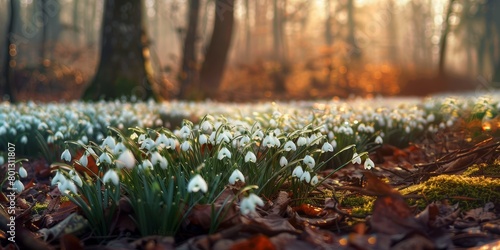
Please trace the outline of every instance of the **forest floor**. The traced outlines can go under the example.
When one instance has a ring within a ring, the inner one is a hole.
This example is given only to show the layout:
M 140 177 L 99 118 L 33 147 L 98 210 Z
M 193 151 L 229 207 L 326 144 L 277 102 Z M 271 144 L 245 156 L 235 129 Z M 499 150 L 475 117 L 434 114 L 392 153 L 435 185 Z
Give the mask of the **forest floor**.
M 230 214 L 215 234 L 207 234 L 206 225 L 211 208 L 199 208 L 197 222 L 182 228 L 176 237 L 155 236 L 139 237 L 136 229 L 127 216 L 131 209 L 120 205 L 120 217 L 115 221 L 116 233 L 105 238 L 99 238 L 92 235 L 89 228 L 78 228 L 77 220 L 66 220 L 78 212 L 77 206 L 61 196 L 57 188 L 50 186 L 50 163 L 42 159 L 31 159 L 25 166 L 30 176 L 35 176 L 16 200 L 16 244 L 21 249 L 340 249 L 490 249 L 500 246 L 500 140 L 497 136 L 478 133 L 471 137 L 474 124 L 459 123 L 456 128 L 445 131 L 404 148 L 383 145 L 370 155 L 376 164 L 376 170 L 368 172 L 362 166 L 350 164 L 330 177 L 317 193 L 319 199 L 307 201 L 300 205 L 292 205 L 289 193 L 281 191 L 277 197 L 267 197 L 266 206 L 257 210 L 258 214 L 254 216 L 242 216 L 237 213 Z M 8 239 L 9 235 L 1 234 L 1 249 L 18 249 Z M 0 203 L 5 208 L 9 207 L 9 199 L 3 192 L 0 196 Z M 43 241 L 40 229 L 45 229 L 52 235 L 47 242 Z M 2 227 L 8 223 L 7 217 L 1 216 Z M 322 174 L 327 175 L 330 170 L 325 170 Z

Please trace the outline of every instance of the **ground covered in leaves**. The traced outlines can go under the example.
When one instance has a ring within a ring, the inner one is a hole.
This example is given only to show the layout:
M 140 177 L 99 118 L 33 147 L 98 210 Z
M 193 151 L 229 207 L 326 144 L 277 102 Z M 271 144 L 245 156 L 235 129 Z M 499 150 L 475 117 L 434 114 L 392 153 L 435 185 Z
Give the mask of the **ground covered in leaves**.
M 120 201 L 118 214 L 113 223 L 114 233 L 108 237 L 95 237 L 82 221 L 78 207 L 60 194 L 58 188 L 50 186 L 50 175 L 49 162 L 42 159 L 32 159 L 24 166 L 33 177 L 15 202 L 16 218 L 16 244 L 22 249 L 251 249 L 489 249 L 500 246 L 500 139 L 495 132 L 481 133 L 481 127 L 473 124 L 459 123 L 454 127 L 401 148 L 384 144 L 372 152 L 370 156 L 377 166 L 371 170 L 364 170 L 363 166 L 350 164 L 331 176 L 310 199 L 302 201 L 292 201 L 290 193 L 282 191 L 275 197 L 264 197 L 266 205 L 250 216 L 241 216 L 235 203 L 229 207 L 218 231 L 209 235 L 211 205 L 200 205 L 195 207 L 175 238 L 162 236 L 140 237 L 130 217 L 131 209 L 127 203 Z M 2 206 L 1 229 L 6 232 L 9 221 L 6 211 L 10 204 L 7 195 L 2 192 L 0 200 Z M 9 234 L 2 232 L 1 239 L 2 249 L 16 249 L 15 245 L 8 241 Z M 321 174 L 325 176 L 332 170 L 326 169 Z

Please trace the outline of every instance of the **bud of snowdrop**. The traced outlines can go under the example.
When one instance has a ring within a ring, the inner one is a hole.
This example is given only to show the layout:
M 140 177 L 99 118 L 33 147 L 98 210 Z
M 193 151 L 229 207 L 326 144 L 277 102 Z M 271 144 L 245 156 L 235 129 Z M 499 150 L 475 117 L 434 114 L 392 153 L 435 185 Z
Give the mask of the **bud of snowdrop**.
M 375 165 L 373 161 L 369 158 L 367 158 L 364 163 L 364 168 L 369 170 L 370 169 L 374 167 Z
M 0 166 L 4 164 L 5 160 L 3 156 L 1 154 L 0 156 Z
M 237 169 L 235 169 L 231 175 L 229 179 L 229 183 L 232 185 L 234 185 L 238 180 L 242 182 L 245 182 L 245 180 L 244 176 L 241 171 L 240 171 Z
M 334 132 L 333 131 L 329 131 L 328 134 L 328 139 L 333 140 L 335 136 L 334 137 Z
M 311 185 L 314 186 L 319 182 L 318 176 L 316 175 L 313 177 L 312 178 L 310 182 Z
M 408 126 L 405 127 L 405 131 L 408 135 L 411 131 L 411 128 Z
M 375 143 L 378 144 L 382 144 L 383 142 L 383 140 L 381 136 L 380 135 L 375 138 Z
M 306 155 L 303 160 L 304 164 L 305 164 L 310 168 L 312 169 L 313 167 L 314 169 L 315 163 L 314 157 L 313 159 L 310 155 Z
M 324 152 L 333 152 L 334 148 L 333 147 L 329 142 L 325 142 L 323 145 L 321 150 Z
M 264 206 L 264 203 L 260 197 L 252 193 L 247 197 L 243 198 L 240 204 L 240 210 L 241 214 L 246 215 L 252 213 L 250 212 L 255 212 L 256 207 L 257 205 L 262 206 Z
M 21 144 L 27 144 L 28 140 L 27 136 L 25 135 L 23 135 L 20 140 Z
M 116 144 L 115 139 L 111 136 L 107 136 L 103 142 L 103 144 L 101 146 L 102 149 L 108 148 L 109 150 L 113 150 Z
M 28 174 L 26 170 L 23 166 L 20 166 L 18 172 L 20 177 L 22 178 L 26 178 Z
M 105 174 L 103 177 L 103 183 L 105 184 L 111 181 L 115 186 L 118 186 L 119 184 L 119 177 L 115 170 L 111 169 L 109 169 Z
M 80 165 L 84 166 L 82 167 L 87 167 L 88 163 L 88 156 L 86 150 L 84 154 L 82 154 L 82 155 L 78 161 L 79 161 Z
M 304 172 L 301 166 L 297 166 L 297 168 L 296 166 L 292 173 L 292 177 L 300 178 L 303 174 Z
M 352 164 L 361 164 L 362 161 L 361 160 L 360 155 L 359 157 L 358 153 L 355 152 L 352 157 Z
M 206 193 L 208 190 L 208 186 L 206 182 L 201 176 L 202 175 L 197 174 L 189 181 L 188 185 L 187 190 L 189 193 L 193 192 L 197 192 L 201 190 L 202 192 Z
M 23 188 L 25 188 L 23 183 L 19 180 L 16 180 L 13 185 L 13 188 L 15 192 L 19 194 L 20 193 L 25 189 Z
M 303 137 L 299 137 L 297 141 L 297 146 L 303 146 L 307 145 L 308 142 L 307 138 Z
M 219 151 L 218 155 L 218 159 L 221 160 L 225 158 L 225 157 L 230 158 L 231 158 L 231 152 L 225 147 L 224 147 Z
M 191 149 L 191 145 L 189 141 L 184 141 L 181 145 L 180 147 L 182 151 L 186 152 L 187 151 Z
M 118 158 L 116 161 L 116 166 L 119 168 L 121 168 L 126 167 L 124 168 L 132 169 L 135 165 L 136 161 L 134 156 L 132 152 L 128 149 L 122 153 Z
M 0 129 L 0 135 L 5 135 L 7 132 L 7 130 L 5 126 L 1 126 Z
M 280 162 L 279 163 L 281 167 L 284 167 L 288 165 L 288 161 L 285 156 L 283 156 L 280 158 Z
M 71 160 L 71 155 L 68 149 L 66 149 L 61 155 L 61 159 L 67 162 L 70 162 Z
M 309 172 L 307 171 L 305 171 L 300 177 L 300 181 L 305 181 L 306 183 L 310 183 L 311 179 L 311 176 Z
M 98 164 L 99 162 L 99 164 L 104 163 L 111 164 L 112 162 L 112 161 L 108 153 L 104 152 L 99 156 Z
M 251 162 L 255 163 L 257 159 L 256 160 L 256 156 L 253 152 L 249 151 L 248 151 L 245 156 L 245 162 Z
M 294 142 L 292 141 L 287 141 L 284 146 L 284 150 L 287 151 L 296 151 L 296 146 Z

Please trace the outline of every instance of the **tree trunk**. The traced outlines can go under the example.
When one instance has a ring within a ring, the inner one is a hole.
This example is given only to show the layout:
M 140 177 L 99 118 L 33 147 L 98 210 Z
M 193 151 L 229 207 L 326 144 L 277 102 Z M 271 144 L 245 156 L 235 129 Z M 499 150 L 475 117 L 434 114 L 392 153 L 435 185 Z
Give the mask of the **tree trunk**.
M 326 44 L 328 47 L 332 46 L 333 42 L 333 37 L 331 24 L 332 20 L 331 0 L 326 0 L 325 5 L 326 16 L 325 23 L 325 40 Z
M 200 0 L 190 0 L 189 4 L 188 21 L 188 26 L 186 34 L 184 40 L 183 55 L 181 67 L 181 70 L 178 77 L 180 84 L 180 89 L 179 96 L 182 98 L 186 98 L 193 89 L 194 85 L 197 81 L 197 73 L 196 46 L 197 35 L 200 4 Z
M 200 87 L 205 97 L 211 98 L 215 97 L 221 82 L 227 58 L 227 56 L 231 42 L 234 20 L 234 0 L 216 0 L 214 27 L 211 38 L 200 73 Z
M 355 25 L 354 10 L 354 0 L 348 0 L 347 3 L 348 33 L 348 42 L 351 46 L 351 58 L 357 59 L 360 56 L 361 52 L 357 43 L 355 33 L 355 29 L 356 23 Z
M 440 41 L 439 61 L 438 66 L 438 75 L 440 76 L 444 76 L 445 74 L 445 60 L 446 56 L 447 40 L 448 35 L 450 31 L 450 28 L 449 19 L 452 13 L 453 4 L 456 0 L 450 0 L 449 3 L 446 14 L 445 20 L 443 24 L 442 33 Z
M 119 98 L 123 96 L 135 96 L 138 100 L 143 100 L 154 97 L 153 86 L 154 82 L 153 77 L 153 71 L 149 59 L 148 40 L 145 29 L 142 23 L 142 1 L 132 0 L 105 0 L 104 13 L 101 35 L 101 48 L 100 61 L 94 79 L 88 87 L 83 95 L 83 99 L 88 100 L 95 100 L 102 98 L 109 100 Z
M 245 61 L 248 63 L 252 61 L 251 42 L 251 34 L 250 15 L 250 11 L 249 0 L 245 0 L 245 58 L 246 56 Z
M 1 87 L 2 93 L 0 97 L 0 100 L 8 100 L 15 103 L 15 100 L 11 86 L 11 67 L 14 62 L 13 57 L 17 52 L 16 44 L 14 42 L 14 31 L 16 24 L 16 20 L 19 20 L 19 2 L 15 3 L 16 0 L 10 0 L 10 10 L 9 8 L 10 15 L 8 21 L 6 36 L 6 49 L 3 68 L 2 77 L 2 82 Z

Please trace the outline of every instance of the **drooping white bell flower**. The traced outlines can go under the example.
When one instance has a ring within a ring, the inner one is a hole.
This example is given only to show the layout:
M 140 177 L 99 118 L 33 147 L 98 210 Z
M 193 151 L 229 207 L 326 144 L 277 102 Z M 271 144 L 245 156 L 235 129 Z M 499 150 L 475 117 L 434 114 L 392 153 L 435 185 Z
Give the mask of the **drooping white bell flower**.
M 242 182 L 245 182 L 245 180 L 244 176 L 241 171 L 240 171 L 237 169 L 235 169 L 231 175 L 229 179 L 229 183 L 232 185 L 234 185 L 238 180 Z
M 224 147 L 219 151 L 218 155 L 218 159 L 221 160 L 227 157 L 227 158 L 231 158 L 231 152 L 225 147 Z
M 119 168 L 124 168 L 131 169 L 135 166 L 136 162 L 136 160 L 132 152 L 128 149 L 121 154 L 120 155 L 116 161 L 116 166 Z
M 256 160 L 256 156 L 253 152 L 249 151 L 248 151 L 245 156 L 245 162 L 251 162 L 255 163 L 257 159 Z
M 366 169 L 370 169 L 374 167 L 375 167 L 375 165 L 373 161 L 369 158 L 367 158 L 364 163 L 364 168 Z
M 310 168 L 312 169 L 313 167 L 314 169 L 315 163 L 314 157 L 313 159 L 310 155 L 306 155 L 303 160 L 304 164 L 305 164 Z
M 197 192 L 201 190 L 204 193 L 208 191 L 208 186 L 206 182 L 201 176 L 202 175 L 197 174 L 190 180 L 188 184 L 187 191 L 191 193 L 192 192 Z
M 301 166 L 297 166 L 297 168 L 296 166 L 292 173 L 292 177 L 300 178 L 303 174 L 304 172 Z
M 61 155 L 61 159 L 67 162 L 70 162 L 72 157 L 71 158 L 71 154 L 67 148 Z
M 288 161 L 285 156 L 283 156 L 280 158 L 280 162 L 279 163 L 281 167 L 284 167 L 288 165 Z
M 105 174 L 103 177 L 103 183 L 105 184 L 109 182 L 111 182 L 116 186 L 120 185 L 119 184 L 119 177 L 116 171 L 112 169 L 109 169 Z

